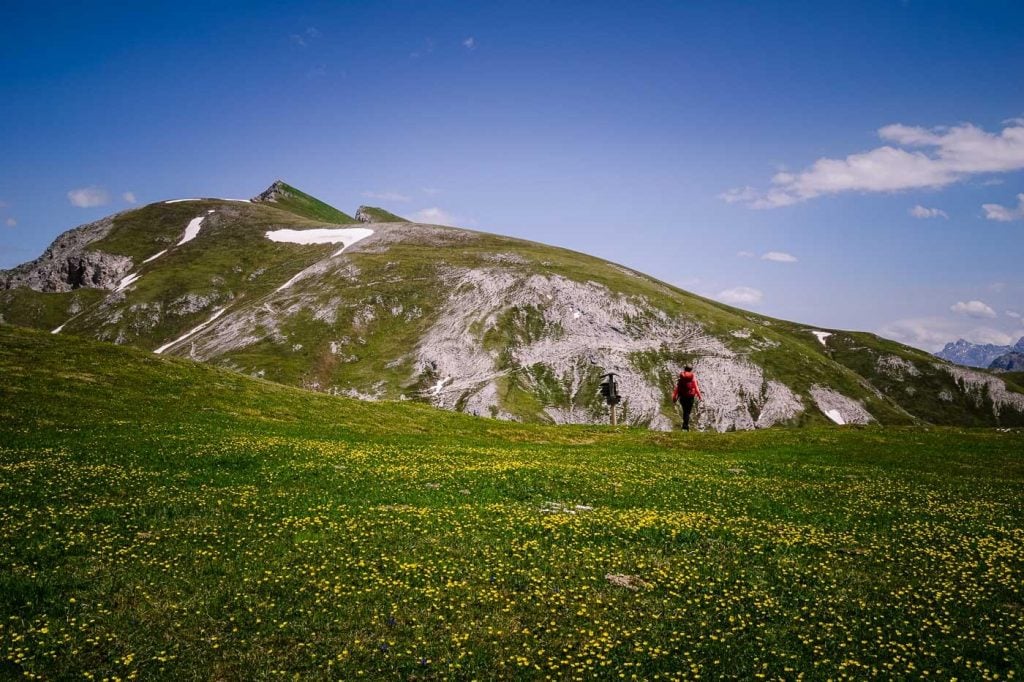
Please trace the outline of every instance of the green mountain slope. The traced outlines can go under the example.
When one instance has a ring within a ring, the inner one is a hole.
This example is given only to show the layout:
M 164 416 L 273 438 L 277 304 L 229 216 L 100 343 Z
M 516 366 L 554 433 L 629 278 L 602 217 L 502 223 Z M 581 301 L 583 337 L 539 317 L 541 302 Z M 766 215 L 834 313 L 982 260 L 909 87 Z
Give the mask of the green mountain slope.
M 753 669 L 768 677 L 919 676 L 1004 679 L 1024 666 L 1019 640 L 1022 617 L 1024 434 L 952 429 L 787 429 L 731 434 L 667 434 L 611 427 L 527 425 L 480 419 L 406 402 L 371 403 L 311 393 L 203 364 L 64 335 L 0 325 L 0 677 L 59 679 L 301 679 L 564 678 L 744 677 Z
M 252 200 L 255 203 L 266 203 L 289 212 L 314 221 L 336 224 L 345 224 L 357 222 L 352 217 L 308 194 L 279 180 L 273 183 L 269 188 Z
M 914 349 L 867 334 L 818 329 L 762 316 L 705 299 L 618 265 L 576 252 L 487 233 L 403 221 L 374 213 L 373 222 L 324 221 L 299 191 L 277 182 L 252 203 L 212 199 L 165 202 L 116 215 L 63 235 L 41 258 L 0 275 L 0 316 L 7 321 L 190 357 L 290 385 L 366 399 L 406 399 L 478 415 L 528 422 L 597 423 L 608 419 L 596 387 L 605 371 L 620 374 L 624 421 L 665 431 L 677 420 L 669 398 L 676 371 L 685 363 L 694 363 L 706 397 L 696 415 L 698 428 L 719 431 L 839 423 L 1013 425 L 1024 423 L 1024 396 L 1015 384 L 986 373 L 959 368 Z

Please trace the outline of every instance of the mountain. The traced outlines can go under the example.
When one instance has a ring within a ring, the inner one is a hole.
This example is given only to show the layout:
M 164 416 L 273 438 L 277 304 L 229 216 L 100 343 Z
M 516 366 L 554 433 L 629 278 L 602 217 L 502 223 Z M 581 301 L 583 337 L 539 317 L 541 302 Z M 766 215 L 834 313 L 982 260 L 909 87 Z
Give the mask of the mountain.
M 984 368 L 988 368 L 996 358 L 1012 351 L 1024 352 L 1024 336 L 1013 346 L 1002 346 L 991 344 L 975 344 L 962 339 L 947 344 L 936 356 L 962 366 Z
M 1020 372 L 1024 371 L 1024 352 L 1013 350 L 1000 356 L 993 360 L 989 367 L 990 370 L 1001 372 Z M 1021 346 L 1024 339 L 1015 346 Z
M 0 321 L 103 340 L 191 358 L 290 385 L 371 400 L 412 400 L 473 414 L 527 422 L 594 423 L 608 420 L 597 389 L 604 373 L 618 372 L 624 423 L 668 430 L 677 419 L 669 398 L 676 373 L 684 363 L 694 364 L 705 398 L 696 413 L 697 428 L 723 431 L 816 423 L 1006 425 L 1024 424 L 1024 397 L 1014 382 L 946 363 L 926 353 L 865 333 L 822 329 L 758 315 L 691 294 L 623 266 L 569 250 L 482 232 L 409 222 L 380 209 L 361 207 L 356 219 L 280 181 L 250 201 L 209 198 L 164 201 L 114 215 L 63 234 L 37 259 L 0 274 Z

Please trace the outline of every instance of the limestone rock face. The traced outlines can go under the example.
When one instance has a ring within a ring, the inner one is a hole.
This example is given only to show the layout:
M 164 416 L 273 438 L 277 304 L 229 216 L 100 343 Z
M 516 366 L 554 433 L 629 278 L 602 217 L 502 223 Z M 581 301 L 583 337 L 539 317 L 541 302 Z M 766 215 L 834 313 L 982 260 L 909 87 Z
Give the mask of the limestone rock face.
M 354 216 L 357 221 L 364 223 L 370 223 L 377 222 L 375 218 L 367 206 L 360 206 Z
M 250 200 L 254 203 L 274 203 L 291 195 L 287 188 L 287 186 L 282 180 L 277 180 L 261 193 Z
M 39 258 L 7 271 L 0 271 L 0 289 L 11 289 L 23 287 L 42 292 L 66 292 L 81 288 L 114 289 L 119 281 L 133 268 L 132 258 L 88 249 L 89 245 L 106 237 L 114 224 L 111 216 L 64 233 L 54 241 Z

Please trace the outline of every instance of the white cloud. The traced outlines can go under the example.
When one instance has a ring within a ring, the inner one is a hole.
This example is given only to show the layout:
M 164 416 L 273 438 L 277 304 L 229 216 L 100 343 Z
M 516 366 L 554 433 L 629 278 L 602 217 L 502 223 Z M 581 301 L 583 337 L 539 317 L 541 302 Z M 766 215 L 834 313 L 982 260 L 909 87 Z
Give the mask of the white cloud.
M 1011 310 L 1006 310 L 1005 313 L 1008 317 L 1016 319 L 1021 319 L 1022 317 L 1021 313 Z
M 731 189 L 719 196 L 728 203 L 741 202 L 760 209 L 786 206 L 824 195 L 850 191 L 871 192 L 890 192 L 902 190 L 943 187 L 966 178 L 972 174 L 1009 172 L 1024 168 L 1024 118 L 1007 121 L 1000 133 L 990 133 L 969 123 L 956 126 L 929 129 L 899 124 L 885 126 L 878 130 L 879 137 L 890 144 L 840 158 L 821 158 L 799 173 L 779 172 L 772 177 L 772 188 L 762 191 L 749 187 Z
M 754 252 L 743 250 L 736 253 L 737 257 L 744 258 L 752 258 L 756 256 Z
M 412 214 L 409 219 L 413 222 L 451 226 L 455 226 L 456 222 L 456 217 L 441 208 L 435 207 L 431 207 L 422 209 Z
M 788 263 L 798 262 L 796 257 L 788 253 L 776 251 L 771 251 L 762 255 L 760 259 L 770 261 Z
M 363 197 L 382 201 L 403 202 L 407 202 L 411 200 L 411 197 L 402 194 L 398 192 L 388 191 L 381 192 L 365 191 L 361 193 Z
M 132 204 L 137 203 L 137 199 L 132 191 L 122 193 L 122 199 L 125 203 Z
M 1002 331 L 988 327 L 967 327 L 959 321 L 936 317 L 898 319 L 881 327 L 878 332 L 881 336 L 932 352 L 940 351 L 945 344 L 963 338 L 973 343 L 983 344 L 990 343 L 998 345 L 1008 345 L 1011 341 L 1011 337 Z
M 104 189 L 96 187 L 72 189 L 67 194 L 68 199 L 73 206 L 87 208 L 101 206 L 109 203 L 110 199 L 109 193 Z
M 308 45 L 308 41 L 318 38 L 323 34 L 316 27 L 309 27 L 301 33 L 290 34 L 289 39 L 295 44 L 301 47 L 305 47 Z
M 474 37 L 470 36 L 462 41 L 462 45 L 467 49 L 471 50 L 475 49 L 476 45 L 477 45 L 476 41 Z
M 728 289 L 722 291 L 717 294 L 717 298 L 723 302 L 730 304 L 740 305 L 745 304 L 749 305 L 759 303 L 763 297 L 763 292 L 754 288 L 743 286 L 739 286 Z
M 998 204 L 983 204 L 982 207 L 985 212 L 986 219 L 1004 222 L 1008 222 L 1020 219 L 1024 219 L 1024 192 L 1017 195 L 1018 204 L 1016 208 L 1008 207 Z
M 5 221 L 6 226 L 11 227 L 16 227 L 17 225 L 17 221 L 16 219 L 12 217 L 8 217 Z
M 908 211 L 910 215 L 916 218 L 923 219 L 936 218 L 941 217 L 947 219 L 949 218 L 948 214 L 943 210 L 936 208 L 928 208 L 918 204 L 916 205 Z
M 951 306 L 950 310 L 955 313 L 975 318 L 994 318 L 998 316 L 993 309 L 982 301 L 974 300 L 966 302 L 958 302 Z

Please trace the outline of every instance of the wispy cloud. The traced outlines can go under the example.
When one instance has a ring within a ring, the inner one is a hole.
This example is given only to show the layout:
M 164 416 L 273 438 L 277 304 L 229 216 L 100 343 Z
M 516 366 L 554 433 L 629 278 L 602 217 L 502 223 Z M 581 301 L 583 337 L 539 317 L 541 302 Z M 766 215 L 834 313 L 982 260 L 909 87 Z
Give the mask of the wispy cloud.
M 1018 319 L 1018 320 L 1022 318 L 1021 313 L 1011 310 L 1006 310 L 1005 315 L 1009 317 L 1014 319 Z
M 412 222 L 451 226 L 456 226 L 456 217 L 450 213 L 438 207 L 431 207 L 422 209 L 412 214 L 409 218 Z
M 434 41 L 431 39 L 426 39 L 422 47 L 413 51 L 409 55 L 411 59 L 416 59 L 431 54 L 434 50 Z
M 434 196 L 440 193 L 442 191 L 436 188 L 430 187 L 424 187 L 419 190 L 425 194 L 425 195 L 430 196 Z
M 87 208 L 101 206 L 110 202 L 110 194 L 104 188 L 92 187 L 74 189 L 67 192 L 67 197 L 72 205 L 78 207 Z
M 307 27 L 303 32 L 289 34 L 289 38 L 292 43 L 300 47 L 306 47 L 309 43 L 322 35 L 322 34 L 316 27 Z
M 759 303 L 763 298 L 763 292 L 755 288 L 743 286 L 739 286 L 724 290 L 718 293 L 716 297 L 723 302 L 736 305 L 750 305 Z
M 462 41 L 462 45 L 469 50 L 473 50 L 477 47 L 477 43 L 474 37 L 470 36 Z
M 1011 337 L 1002 331 L 989 327 L 973 327 L 965 326 L 964 322 L 937 317 L 924 317 L 896 320 L 884 325 L 877 330 L 881 336 L 933 352 L 941 350 L 945 344 L 962 338 L 973 343 L 1005 345 L 1011 342 Z
M 1021 219 L 1024 219 L 1024 192 L 1017 195 L 1018 204 L 1016 208 L 1008 207 L 998 204 L 983 204 L 982 207 L 985 212 L 986 219 L 1004 222 L 1008 222 Z
M 133 192 L 128 191 L 122 194 L 122 199 L 125 203 L 132 204 L 137 203 L 137 199 Z
M 753 251 L 742 250 L 737 252 L 737 257 L 744 258 L 754 258 L 756 255 Z
M 740 202 L 759 209 L 774 208 L 791 205 L 820 196 L 852 191 L 867 192 L 887 192 L 926 188 L 940 188 L 977 174 L 1010 172 L 1024 168 L 1024 119 L 1012 119 L 997 133 L 990 133 L 970 123 L 951 127 L 927 128 L 897 124 L 887 125 L 878 130 L 879 137 L 889 144 L 842 158 L 821 158 L 805 170 L 797 173 L 779 172 L 772 177 L 770 188 L 766 190 L 744 187 L 731 189 L 719 196 L 728 203 Z
M 373 192 L 375 191 L 362 191 L 362 197 L 381 201 L 402 202 L 407 202 L 411 200 L 409 196 L 393 191 Z
M 786 263 L 793 263 L 798 261 L 797 257 L 785 252 L 773 251 L 769 251 L 761 256 L 761 259 L 770 261 Z
M 975 318 L 994 318 L 998 316 L 991 307 L 978 299 L 965 302 L 957 302 L 950 307 L 950 310 L 955 313 Z
M 16 227 L 18 223 L 16 219 L 12 217 L 8 217 L 5 221 L 5 225 L 8 227 Z
M 930 208 L 920 205 L 916 205 L 908 211 L 911 216 L 921 219 L 942 218 L 948 219 L 949 217 L 945 211 L 937 208 Z

